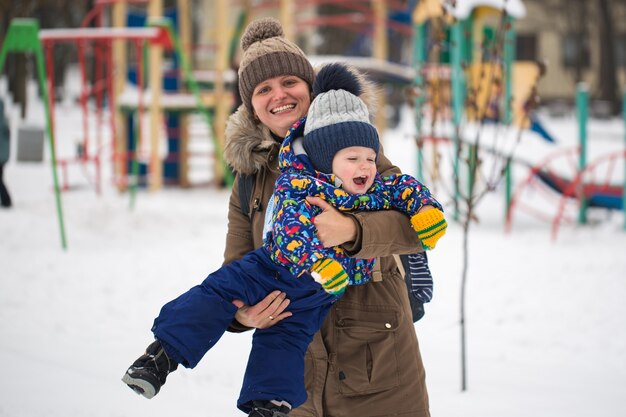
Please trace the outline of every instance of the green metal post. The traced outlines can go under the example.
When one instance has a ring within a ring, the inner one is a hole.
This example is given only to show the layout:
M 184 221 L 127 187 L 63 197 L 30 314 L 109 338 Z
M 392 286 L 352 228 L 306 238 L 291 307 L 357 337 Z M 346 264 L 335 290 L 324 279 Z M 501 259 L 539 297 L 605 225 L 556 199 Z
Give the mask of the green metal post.
M 240 13 L 236 22 L 235 29 L 230 42 L 228 55 L 229 63 L 232 64 L 236 53 L 236 51 L 239 45 L 239 41 L 243 32 L 244 27 L 247 20 L 248 15 L 248 11 L 244 8 Z
M 39 24 L 37 20 L 33 19 L 13 19 L 9 27 L 4 43 L 0 52 L 0 72 L 1 74 L 8 52 L 16 52 L 33 53 L 35 57 L 39 88 L 42 94 L 42 98 L 44 105 L 52 169 L 57 215 L 59 225 L 62 248 L 67 250 L 67 244 L 62 206 L 61 195 L 57 172 L 57 166 L 54 135 L 52 129 L 51 117 L 49 107 L 49 103 L 48 92 L 46 82 L 46 74 L 43 51 L 39 37 Z
M 513 187 L 512 182 L 513 184 L 512 169 L 512 157 L 507 157 L 504 170 L 505 194 L 505 219 L 508 219 L 510 212 L 510 208 L 512 197 L 513 192 L 512 191 Z
M 503 51 L 504 89 L 504 97 L 505 101 L 504 110 L 504 123 L 509 126 L 512 122 L 512 100 L 513 96 L 512 87 L 512 77 L 513 63 L 515 59 L 516 49 L 516 33 L 514 27 L 514 20 L 509 16 L 506 17 Z
M 470 197 L 473 196 L 473 193 L 475 185 L 478 163 L 477 144 L 470 144 L 468 148 L 468 194 Z
M 36 62 L 40 91 L 42 92 L 47 124 L 47 129 L 49 140 L 52 166 L 52 172 L 55 191 L 55 199 L 61 236 L 61 241 L 63 249 L 67 249 L 67 242 L 65 232 L 61 195 L 57 172 L 57 166 L 54 134 L 52 130 L 52 124 L 49 103 L 48 91 L 46 87 L 46 72 L 44 64 L 44 57 L 41 43 L 37 43 L 35 50 Z
M 459 126 L 462 119 L 464 98 L 462 58 L 464 45 L 463 34 L 463 21 L 456 21 L 451 29 L 451 43 L 450 47 L 451 61 L 451 79 L 452 95 L 453 117 L 453 123 Z
M 454 131 L 453 136 L 455 151 L 453 171 L 454 179 L 454 211 L 453 216 L 455 220 L 459 220 L 460 178 L 460 155 L 461 151 L 460 130 L 460 126 L 463 115 L 464 102 L 465 98 L 464 93 L 464 74 L 462 66 L 462 58 L 464 55 L 464 46 L 465 44 L 463 35 L 464 21 L 460 21 L 455 22 L 451 29 L 451 43 L 450 47 L 451 53 L 451 83 L 452 97 L 453 125 Z
M 576 100 L 577 112 L 579 131 L 579 172 L 582 173 L 586 166 L 587 162 L 587 130 L 588 108 L 588 89 L 585 83 L 580 83 L 577 85 Z M 580 205 L 578 219 L 578 224 L 585 224 L 586 222 L 587 197 L 584 193 L 584 186 L 581 175 Z
M 507 220 L 509 216 L 512 197 L 513 178 L 512 167 L 512 161 L 511 157 L 507 157 L 505 164 L 504 171 L 505 198 L 505 211 L 504 216 Z
M 426 47 L 427 37 L 426 28 L 424 24 L 414 24 L 414 30 L 413 43 L 414 47 L 413 56 L 413 65 L 415 69 L 414 87 L 416 88 L 416 95 L 414 101 L 415 121 L 417 145 L 417 176 L 420 180 L 424 180 L 423 171 L 423 150 L 421 145 L 423 116 L 422 112 L 426 96 L 425 82 L 423 74 L 423 69 L 425 65 L 427 56 Z
M 503 121 L 505 125 L 510 126 L 512 122 L 512 99 L 513 95 L 512 90 L 513 62 L 515 58 L 516 52 L 515 48 L 516 44 L 516 35 L 513 23 L 515 21 L 508 15 L 506 16 L 503 51 L 504 89 L 504 117 Z M 511 158 L 507 158 L 504 175 L 505 177 L 505 218 L 509 218 L 508 217 L 512 196 L 512 184 L 513 182 L 511 164 Z

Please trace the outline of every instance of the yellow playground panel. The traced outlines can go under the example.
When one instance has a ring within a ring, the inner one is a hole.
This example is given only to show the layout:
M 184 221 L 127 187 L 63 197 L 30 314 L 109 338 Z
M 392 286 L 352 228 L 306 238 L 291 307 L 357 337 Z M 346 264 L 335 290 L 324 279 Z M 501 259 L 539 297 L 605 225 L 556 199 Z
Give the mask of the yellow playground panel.
M 502 66 L 496 63 L 473 63 L 467 68 L 468 90 L 476 93 L 475 102 L 477 106 L 466 109 L 468 120 L 476 120 L 484 118 L 498 118 L 494 111 L 495 105 L 499 109 L 506 104 L 503 99 L 504 89 L 503 85 Z M 531 95 L 532 89 L 539 75 L 539 67 L 534 61 L 514 61 L 512 68 L 512 100 L 511 107 L 513 124 L 523 128 L 530 127 L 526 108 L 526 101 Z

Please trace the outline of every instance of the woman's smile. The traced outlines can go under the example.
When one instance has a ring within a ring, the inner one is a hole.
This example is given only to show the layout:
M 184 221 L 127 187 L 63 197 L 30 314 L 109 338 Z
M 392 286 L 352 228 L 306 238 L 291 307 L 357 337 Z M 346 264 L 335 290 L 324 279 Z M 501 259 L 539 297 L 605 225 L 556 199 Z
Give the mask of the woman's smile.
M 270 110 L 270 111 L 272 114 L 276 114 L 289 110 L 294 109 L 296 106 L 296 104 L 287 104 L 289 105 L 284 105 Z

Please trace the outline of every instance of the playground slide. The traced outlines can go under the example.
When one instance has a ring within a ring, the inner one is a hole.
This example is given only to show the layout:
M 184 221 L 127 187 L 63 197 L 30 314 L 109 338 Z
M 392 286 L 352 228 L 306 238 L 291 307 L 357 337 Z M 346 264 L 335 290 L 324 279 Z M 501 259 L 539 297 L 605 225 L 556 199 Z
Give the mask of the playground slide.
M 542 138 L 551 143 L 556 143 L 554 138 L 544 127 L 541 121 L 537 117 L 533 115 L 530 119 L 530 125 L 529 129 L 534 132 L 540 135 Z
M 584 184 L 584 194 L 587 198 L 588 207 L 596 207 L 615 210 L 623 210 L 623 190 L 622 186 L 590 184 Z M 552 189 L 560 194 L 571 194 L 570 190 L 573 190 L 572 181 L 559 176 L 555 173 L 543 171 L 539 171 L 536 176 L 545 184 Z M 574 194 L 570 197 L 574 198 Z

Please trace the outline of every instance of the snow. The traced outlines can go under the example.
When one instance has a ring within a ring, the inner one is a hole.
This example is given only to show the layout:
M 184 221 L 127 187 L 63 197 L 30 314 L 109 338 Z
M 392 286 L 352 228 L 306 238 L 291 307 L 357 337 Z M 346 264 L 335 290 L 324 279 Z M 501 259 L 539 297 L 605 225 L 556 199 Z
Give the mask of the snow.
M 16 145 L 13 133 L 13 157 L 5 168 L 5 179 L 14 199 L 14 208 L 0 211 L 0 370 L 0 416 L 21 417 L 108 417 L 146 415 L 155 416 L 240 416 L 235 405 L 250 344 L 250 334 L 227 334 L 194 370 L 176 370 L 157 397 L 149 401 L 133 394 L 120 380 L 123 372 L 151 341 L 150 326 L 161 305 L 191 287 L 222 263 L 229 191 L 211 188 L 167 189 L 153 193 L 141 190 L 132 210 L 128 193 L 118 193 L 111 183 L 108 162 L 101 196 L 97 195 L 84 174 L 92 168 L 71 166 L 68 173 L 71 189 L 62 195 L 68 251 L 61 250 L 49 162 L 27 163 L 15 161 Z M 509 235 L 503 232 L 503 198 L 500 191 L 489 196 L 479 208 L 479 223 L 473 225 L 470 237 L 470 270 L 467 291 L 468 391 L 460 392 L 459 305 L 462 235 L 459 225 L 452 222 L 430 259 L 435 279 L 435 293 L 424 318 L 416 326 L 426 370 L 433 417 L 555 417 L 622 416 L 626 386 L 626 235 L 621 212 L 594 211 L 589 226 L 563 225 L 555 242 L 550 239 L 550 225 L 520 212 Z M 385 133 L 385 153 L 406 171 L 414 174 L 415 159 L 410 120 L 405 119 L 399 128 Z M 70 156 L 82 128 L 78 107 L 66 101 L 56 114 L 60 155 Z M 590 123 L 591 153 L 623 149 L 623 122 L 613 120 Z M 568 118 L 545 121 L 562 145 L 575 145 L 576 120 Z M 538 161 L 545 154 L 536 137 L 525 137 L 519 153 Z M 34 106 L 27 121 L 37 123 L 42 108 Z M 9 106 L 14 133 L 19 120 L 16 108 Z
M 45 41 L 74 40 L 84 39 L 99 40 L 127 39 L 148 40 L 157 40 L 161 29 L 152 27 L 140 28 L 82 28 L 72 28 L 44 29 L 39 32 L 39 38 Z
M 494 8 L 498 10 L 505 9 L 512 17 L 520 19 L 526 15 L 526 8 L 521 0 L 456 0 L 452 6 L 449 2 L 444 2 L 444 6 L 451 12 L 453 16 L 459 19 L 466 19 L 474 9 L 480 7 L 485 6 Z

